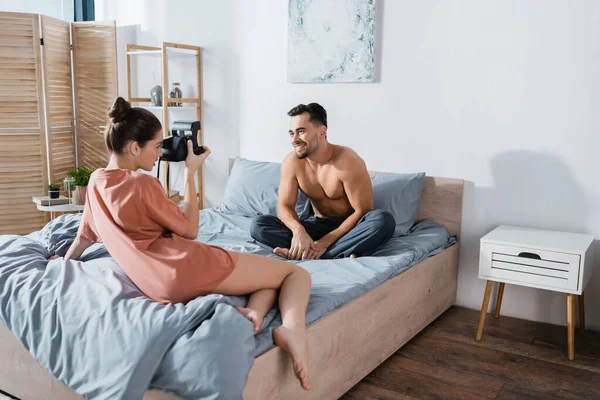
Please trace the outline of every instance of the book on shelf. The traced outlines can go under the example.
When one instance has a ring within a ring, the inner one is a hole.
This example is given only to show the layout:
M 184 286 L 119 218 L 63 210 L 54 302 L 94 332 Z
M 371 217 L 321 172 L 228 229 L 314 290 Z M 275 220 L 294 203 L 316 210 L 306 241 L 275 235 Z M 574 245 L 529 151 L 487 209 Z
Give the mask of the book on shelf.
M 32 197 L 33 202 L 39 205 L 43 206 L 62 205 L 66 204 L 70 204 L 69 198 L 63 196 L 59 196 L 59 198 L 53 199 L 49 198 L 49 196 L 40 196 L 38 197 Z

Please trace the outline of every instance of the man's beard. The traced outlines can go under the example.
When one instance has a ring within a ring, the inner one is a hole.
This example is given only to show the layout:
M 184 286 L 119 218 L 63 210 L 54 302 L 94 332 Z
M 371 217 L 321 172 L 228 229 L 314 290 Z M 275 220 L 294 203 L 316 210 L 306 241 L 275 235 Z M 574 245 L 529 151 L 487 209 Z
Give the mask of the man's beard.
M 300 145 L 305 147 L 304 148 L 303 151 L 299 153 L 295 148 L 296 154 L 298 159 L 302 159 L 306 158 L 309 154 L 308 145 L 305 141 Z

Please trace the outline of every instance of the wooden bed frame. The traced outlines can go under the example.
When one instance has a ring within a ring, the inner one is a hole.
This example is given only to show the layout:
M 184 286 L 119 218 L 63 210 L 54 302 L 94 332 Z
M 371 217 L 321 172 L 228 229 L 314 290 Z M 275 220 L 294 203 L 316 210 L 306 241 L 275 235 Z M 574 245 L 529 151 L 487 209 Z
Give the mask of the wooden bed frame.
M 310 325 L 308 329 L 310 356 L 310 378 L 313 390 L 309 392 L 302 390 L 292 371 L 288 355 L 276 347 L 257 357 L 251 370 L 244 392 L 244 399 L 337 399 L 363 378 L 452 305 L 456 298 L 459 251 L 459 244 L 455 244 L 436 255 L 426 259 L 404 272 L 335 310 Z M 0 325 L 0 390 L 24 400 L 46 400 L 50 399 L 71 400 L 82 398 L 53 378 L 49 372 L 41 366 L 5 326 Z M 464 181 L 456 179 L 426 177 L 425 184 L 416 220 L 429 219 L 435 221 L 446 227 L 451 235 L 459 236 L 461 231 L 463 189 Z M 144 396 L 144 400 L 159 400 L 180 399 L 177 396 L 150 389 Z

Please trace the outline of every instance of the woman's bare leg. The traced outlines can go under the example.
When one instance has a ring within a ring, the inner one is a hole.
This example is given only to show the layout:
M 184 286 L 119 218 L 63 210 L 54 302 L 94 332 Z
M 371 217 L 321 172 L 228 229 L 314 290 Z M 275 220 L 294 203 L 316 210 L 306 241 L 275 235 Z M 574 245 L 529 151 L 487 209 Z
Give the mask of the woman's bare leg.
M 290 353 L 294 370 L 304 389 L 310 390 L 311 386 L 308 380 L 308 349 L 306 331 L 306 311 L 310 294 L 311 280 L 307 271 L 291 263 L 257 255 L 239 253 L 238 263 L 233 271 L 216 289 L 215 293 L 230 295 L 245 295 L 263 289 L 280 289 L 279 298 L 279 305 L 282 317 L 282 326 L 274 330 L 273 337 L 275 344 Z
M 251 294 L 248 301 L 246 308 L 240 307 L 235 307 L 239 312 L 251 321 L 254 325 L 254 332 L 257 333 L 262 325 L 265 316 L 274 306 L 278 291 L 274 289 L 261 289 Z

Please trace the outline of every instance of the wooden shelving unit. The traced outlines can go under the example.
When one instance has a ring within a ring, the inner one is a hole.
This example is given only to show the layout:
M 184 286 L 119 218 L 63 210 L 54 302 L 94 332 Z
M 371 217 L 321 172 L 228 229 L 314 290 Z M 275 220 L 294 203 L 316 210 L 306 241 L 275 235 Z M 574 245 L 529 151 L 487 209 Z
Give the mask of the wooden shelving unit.
M 203 145 L 203 135 L 202 130 L 203 126 L 202 115 L 202 85 L 201 47 L 183 44 L 167 42 L 163 42 L 161 47 L 157 47 L 131 44 L 127 44 L 126 72 L 127 80 L 127 91 L 128 99 L 132 105 L 156 110 L 162 108 L 162 122 L 165 135 L 167 135 L 167 129 L 170 129 L 169 122 L 169 111 L 171 108 L 176 109 L 182 109 L 182 107 L 176 107 L 166 106 L 171 102 L 177 102 L 196 105 L 196 119 L 201 122 L 201 128 L 198 132 L 198 141 L 199 145 Z M 131 57 L 137 55 L 142 55 L 145 54 L 153 54 L 160 55 L 161 59 L 162 89 L 162 107 L 142 105 L 133 103 L 150 103 L 152 98 L 140 97 L 134 97 L 132 93 L 132 84 Z M 196 57 L 196 61 L 197 97 L 173 98 L 168 98 L 169 90 L 169 74 L 168 69 L 169 53 L 178 52 L 190 55 Z M 165 192 L 172 200 L 178 201 L 180 193 L 171 191 L 169 180 L 169 163 L 163 162 L 161 168 L 163 172 L 164 186 Z M 200 168 L 197 175 L 198 185 L 198 208 L 203 209 L 203 194 L 202 169 Z

